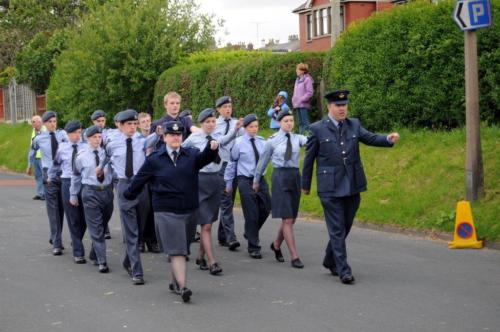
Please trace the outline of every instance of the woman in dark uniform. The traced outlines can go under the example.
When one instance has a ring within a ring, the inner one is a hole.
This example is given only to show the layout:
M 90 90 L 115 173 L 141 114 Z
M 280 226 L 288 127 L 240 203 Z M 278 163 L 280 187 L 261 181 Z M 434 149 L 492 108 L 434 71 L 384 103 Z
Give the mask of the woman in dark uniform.
M 184 302 L 188 302 L 192 294 L 191 290 L 186 287 L 186 257 L 188 253 L 188 245 L 186 229 L 190 220 L 198 207 L 198 174 L 200 169 L 214 161 L 218 155 L 218 142 L 210 139 L 202 152 L 195 148 L 189 148 L 181 147 L 183 127 L 181 122 L 171 121 L 166 124 L 164 130 L 164 140 L 166 145 L 148 156 L 145 162 L 124 194 L 127 199 L 133 199 L 139 194 L 146 183 L 150 183 L 155 221 L 159 239 L 162 245 L 164 253 L 170 256 L 172 267 L 172 281 L 169 288 L 181 296 Z
M 280 126 L 280 130 L 275 134 L 269 137 L 266 143 L 264 151 L 257 165 L 253 181 L 253 187 L 254 191 L 258 192 L 260 185 L 260 181 L 268 163 L 272 161 L 273 168 L 272 181 L 272 218 L 282 218 L 282 223 L 275 240 L 271 245 L 271 250 L 274 251 L 276 259 L 280 262 L 285 262 L 280 249 L 281 245 L 284 239 L 291 254 L 291 265 L 295 268 L 303 268 L 304 266 L 297 253 L 293 228 L 293 226 L 297 217 L 301 194 L 300 187 L 300 175 L 299 168 L 300 148 L 308 142 L 305 136 L 293 133 L 294 121 L 292 110 L 282 110 L 277 116 Z

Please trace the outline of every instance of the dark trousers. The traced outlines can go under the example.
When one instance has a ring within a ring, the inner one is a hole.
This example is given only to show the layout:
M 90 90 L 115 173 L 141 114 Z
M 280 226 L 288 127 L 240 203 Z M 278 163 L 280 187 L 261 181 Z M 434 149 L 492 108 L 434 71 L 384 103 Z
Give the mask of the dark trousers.
M 83 185 L 82 194 L 82 199 L 85 215 L 85 219 L 90 237 L 92 242 L 92 247 L 90 255 L 90 259 L 95 259 L 100 264 L 106 263 L 106 246 L 104 233 L 107 223 L 111 217 L 113 212 L 113 199 L 114 197 L 111 185 L 104 190 L 98 190 L 90 186 Z
M 245 223 L 244 225 L 245 233 L 248 243 L 248 252 L 256 251 L 261 249 L 259 237 L 259 231 L 269 216 L 271 209 L 271 200 L 267 183 L 263 177 L 261 180 L 259 190 L 257 193 L 253 191 L 252 187 L 253 183 L 253 178 L 238 176 L 238 182 L 241 202 Z
M 87 227 L 86 226 L 83 203 L 80 193 L 78 196 L 79 206 L 74 206 L 69 203 L 70 197 L 70 191 L 71 179 L 67 178 L 63 178 L 61 181 L 61 190 L 63 206 L 71 238 L 72 248 L 74 257 L 85 257 L 85 252 L 84 247 L 82 241 Z
M 224 175 L 227 162 L 223 162 L 223 164 L 219 174 L 221 177 L 221 192 L 222 190 L 220 205 L 220 209 L 218 233 L 218 241 L 221 243 L 231 242 L 237 240 L 235 233 L 235 228 L 234 221 L 233 210 L 235 195 L 238 185 L 236 177 L 233 181 L 233 190 L 231 194 L 225 193 L 225 186 Z
M 355 215 L 360 205 L 360 193 L 351 196 L 341 197 L 320 197 L 321 202 L 323 207 L 330 240 L 327 244 L 324 261 L 326 266 L 331 267 L 336 266 L 340 277 L 352 273 L 351 269 L 347 262 L 346 239 L 349 233 L 353 223 Z
M 138 246 L 139 242 L 139 216 L 141 213 L 141 209 L 147 208 L 148 201 L 144 189 L 135 200 L 127 200 L 123 195 L 124 192 L 132 181 L 120 179 L 117 184 L 118 200 L 123 237 L 126 245 L 126 250 L 123 265 L 132 269 L 132 277 L 143 277 L 143 272 L 142 265 Z
M 47 169 L 45 167 L 44 172 L 44 184 L 46 203 L 47 215 L 48 215 L 50 231 L 50 237 L 52 244 L 54 248 L 62 248 L 62 232 L 63 228 L 64 212 L 62 199 L 61 192 L 61 185 L 59 177 L 56 181 L 52 181 L 49 186 L 46 181 L 46 173 Z
M 142 208 L 138 215 L 139 219 L 139 238 L 140 242 L 147 243 L 148 245 L 157 243 L 157 239 L 155 230 L 154 213 L 152 207 L 152 199 L 150 187 L 147 183 L 144 189 L 145 200 L 147 204 L 143 210 Z

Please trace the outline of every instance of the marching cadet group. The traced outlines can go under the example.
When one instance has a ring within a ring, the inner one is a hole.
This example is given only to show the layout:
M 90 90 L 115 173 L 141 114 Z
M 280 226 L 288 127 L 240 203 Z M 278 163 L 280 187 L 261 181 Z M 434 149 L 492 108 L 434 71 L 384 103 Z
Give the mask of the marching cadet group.
M 122 264 L 134 285 L 145 284 L 140 253 L 146 250 L 168 254 L 172 275 L 169 289 L 188 303 L 192 295 L 186 280 L 186 263 L 189 259 L 191 245 L 195 240 L 198 224 L 200 243 L 194 264 L 213 275 L 222 273 L 222 263 L 215 258 L 212 242 L 212 224 L 219 219 L 217 234 L 219 244 L 234 252 L 240 245 L 236 236 L 233 209 L 235 191 L 239 190 L 244 220 L 244 235 L 249 256 L 261 260 L 262 254 L 259 232 L 269 215 L 281 219 L 274 241 L 268 246 L 279 263 L 285 261 L 281 248 L 284 240 L 289 251 L 291 267 L 304 268 L 297 250 L 293 227 L 298 214 L 301 193 L 309 194 L 314 163 L 316 160 L 317 192 L 323 207 L 329 236 L 323 264 L 345 284 L 353 284 L 355 279 L 347 262 L 346 239 L 360 203 L 360 192 L 366 190 L 366 181 L 359 153 L 359 142 L 369 145 L 391 147 L 399 138 L 399 134 L 379 135 L 365 130 L 356 118 L 347 118 L 348 90 L 338 90 L 326 94 L 328 113 L 323 119 L 311 125 L 309 137 L 294 133 L 294 114 L 287 106 L 272 117 L 279 125 L 278 131 L 266 140 L 258 134 L 260 121 L 254 113 L 239 119 L 233 117 L 233 100 L 226 95 L 215 102 L 215 110 L 207 107 L 197 117 L 198 126 L 193 125 L 191 110 L 180 112 L 181 96 L 173 91 L 164 96 L 165 117 L 151 123 L 150 115 L 129 109 L 118 113 L 114 119 L 116 129 L 106 129 L 106 114 L 99 109 L 91 115 L 93 125 L 83 130 L 80 121 L 69 121 L 63 130 L 57 129 L 57 114 L 53 111 L 45 112 L 41 118 L 46 129 L 33 138 L 29 156 L 28 174 L 40 151 L 46 204 L 53 255 L 62 255 L 64 249 L 61 236 L 65 214 L 70 234 L 73 259 L 76 264 L 86 264 L 85 248 L 82 241 L 87 230 L 91 240 L 89 258 L 101 274 L 109 272 L 106 254 L 106 239 L 110 238 L 108 224 L 113 212 L 115 194 L 117 199 L 124 245 L 124 258 Z M 270 161 L 273 166 L 271 192 L 264 176 Z M 302 176 L 299 170 L 300 152 L 306 146 Z

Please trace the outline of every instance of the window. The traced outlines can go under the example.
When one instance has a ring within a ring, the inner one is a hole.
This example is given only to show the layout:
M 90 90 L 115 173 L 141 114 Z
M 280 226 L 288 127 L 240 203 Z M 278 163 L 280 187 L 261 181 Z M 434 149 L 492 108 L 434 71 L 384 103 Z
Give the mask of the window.
M 323 8 L 322 10 L 321 8 L 322 24 L 322 35 L 329 34 L 331 33 L 330 28 L 331 30 L 331 23 L 330 19 L 331 15 L 330 12 L 331 12 L 330 8 Z
M 313 18 L 311 14 L 308 14 L 306 20 L 307 18 L 307 40 L 311 40 L 313 36 Z
M 344 6 L 340 6 L 340 30 L 341 32 L 344 31 Z
M 314 35 L 317 36 L 321 35 L 321 21 L 320 12 L 321 11 L 317 10 L 315 12 L 314 10 L 315 16 L 315 21 L 316 30 Z

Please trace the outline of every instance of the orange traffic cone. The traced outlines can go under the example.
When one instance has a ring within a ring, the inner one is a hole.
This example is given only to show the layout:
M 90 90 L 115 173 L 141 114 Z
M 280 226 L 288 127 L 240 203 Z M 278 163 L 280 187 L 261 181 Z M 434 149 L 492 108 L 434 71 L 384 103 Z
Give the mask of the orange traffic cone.
M 457 203 L 454 236 L 453 241 L 448 243 L 449 249 L 465 249 L 469 248 L 474 249 L 479 249 L 483 247 L 483 242 L 477 240 L 477 238 L 470 205 L 469 201 L 460 201 Z

